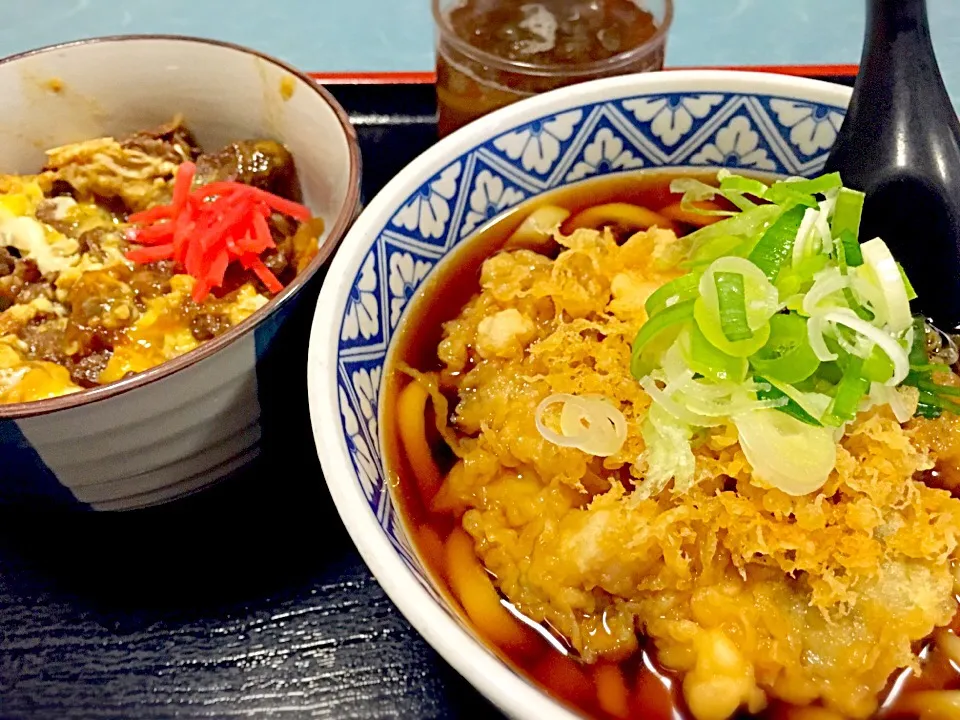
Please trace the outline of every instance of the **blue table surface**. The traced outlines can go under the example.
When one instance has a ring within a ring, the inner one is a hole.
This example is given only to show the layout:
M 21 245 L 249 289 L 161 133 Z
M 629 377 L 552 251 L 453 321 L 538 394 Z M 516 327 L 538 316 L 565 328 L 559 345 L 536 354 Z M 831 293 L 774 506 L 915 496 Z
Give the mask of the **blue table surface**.
M 245 44 L 280 57 L 307 71 L 421 71 L 433 69 L 433 29 L 428 0 L 101 0 L 35 0 L 20 2 L 6 0 L 0 28 L 0 55 L 79 38 L 106 34 L 159 32 L 207 36 Z M 668 43 L 667 62 L 670 66 L 856 63 L 859 59 L 864 13 L 863 0 L 675 0 L 676 16 Z M 931 24 L 939 62 L 952 96 L 960 107 L 960 3 L 955 0 L 930 0 Z

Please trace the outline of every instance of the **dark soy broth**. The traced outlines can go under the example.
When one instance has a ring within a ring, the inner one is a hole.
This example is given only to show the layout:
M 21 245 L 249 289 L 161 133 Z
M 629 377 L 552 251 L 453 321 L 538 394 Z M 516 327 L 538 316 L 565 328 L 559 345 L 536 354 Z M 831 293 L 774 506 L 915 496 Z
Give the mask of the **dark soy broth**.
M 454 514 L 430 512 L 422 502 L 413 470 L 401 447 L 397 421 L 396 399 L 410 378 L 394 369 L 399 361 L 424 372 L 440 369 L 437 347 L 442 337 L 442 324 L 456 317 L 470 298 L 479 291 L 480 268 L 485 260 L 503 248 L 512 234 L 531 212 L 547 204 L 569 209 L 571 217 L 585 208 L 612 202 L 629 203 L 658 211 L 679 201 L 680 196 L 669 192 L 670 180 L 684 175 L 715 184 L 715 174 L 660 174 L 639 172 L 585 182 L 537 197 L 490 221 L 441 264 L 414 297 L 391 348 L 381 409 L 385 458 L 393 491 L 413 543 L 436 583 L 469 624 L 450 588 L 444 558 L 444 541 L 461 522 Z M 656 664 L 654 646 L 641 640 L 640 650 L 621 663 L 582 664 L 563 639 L 547 628 L 523 617 L 504 598 L 500 602 L 524 622 L 528 630 L 524 644 L 503 648 L 487 639 L 488 646 L 556 698 L 570 705 L 587 717 L 614 720 L 641 718 L 648 720 L 693 720 L 681 696 L 682 679 Z M 918 649 L 923 667 L 921 677 L 905 670 L 892 677 L 877 719 L 904 720 L 917 716 L 898 711 L 898 698 L 904 690 L 960 689 L 960 670 L 931 643 Z M 770 720 L 843 720 L 840 716 L 812 706 L 801 708 L 775 701 L 758 716 Z M 434 429 L 432 418 L 428 418 L 427 425 L 436 464 L 444 475 L 453 463 L 452 454 Z M 607 703 L 598 700 L 601 688 L 612 683 L 620 688 Z M 676 222 L 680 235 L 693 230 L 693 226 Z

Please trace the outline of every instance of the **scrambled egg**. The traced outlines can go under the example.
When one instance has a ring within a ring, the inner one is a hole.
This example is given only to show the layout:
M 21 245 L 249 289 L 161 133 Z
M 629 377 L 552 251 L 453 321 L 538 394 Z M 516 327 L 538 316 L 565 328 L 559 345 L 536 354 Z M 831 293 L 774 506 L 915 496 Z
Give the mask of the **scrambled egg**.
M 78 386 L 72 382 L 68 371 L 62 366 L 46 361 L 26 361 L 16 347 L 16 338 L 4 337 L 0 339 L 0 402 L 7 403 L 24 402 L 55 397 L 80 390 Z
M 135 210 L 143 210 L 157 203 L 159 198 L 166 202 L 172 190 L 172 179 L 178 167 L 178 163 L 151 155 L 135 148 L 124 147 L 115 138 L 103 137 L 47 150 L 47 168 L 78 191 L 82 201 L 92 203 L 98 198 L 120 198 L 126 206 Z
M 138 373 L 194 349 L 200 344 L 191 331 L 191 318 L 198 310 L 190 298 L 194 280 L 189 275 L 172 275 L 167 293 L 142 300 L 139 311 L 133 301 L 135 294 L 127 281 L 138 268 L 124 258 L 125 245 L 118 222 L 108 211 L 91 202 L 77 202 L 68 196 L 45 200 L 44 191 L 50 189 L 50 175 L 33 176 L 0 176 L 0 247 L 15 248 L 22 258 L 31 258 L 43 279 L 39 282 L 50 287 L 52 298 L 44 296 L 13 304 L 0 313 L 0 404 L 33 401 L 72 393 L 82 389 L 65 366 L 47 359 L 30 359 L 36 354 L 21 336 L 29 330 L 45 332 L 58 339 L 43 351 L 69 358 L 83 351 L 76 337 L 91 330 L 77 320 L 72 334 L 64 329 L 76 319 L 76 304 L 94 303 L 99 330 L 110 334 L 112 352 L 96 379 L 101 384 L 116 381 L 131 373 Z M 248 282 L 223 301 L 208 300 L 209 309 L 224 317 L 230 326 L 243 321 L 269 300 Z M 88 172 L 84 164 L 72 165 L 91 152 L 116 162 L 115 141 L 99 141 L 69 150 L 51 150 L 50 158 L 75 172 Z M 70 236 L 37 218 L 40 202 L 53 203 L 52 223 L 71 229 Z M 77 237 L 90 230 L 100 230 L 96 252 L 83 251 Z M 148 196 L 145 187 L 117 186 L 114 191 L 136 194 L 142 200 Z M 137 161 L 140 156 L 124 152 L 125 162 Z
M 74 239 L 67 237 L 38 221 L 33 215 L 39 202 L 43 199 L 42 191 L 36 182 L 24 182 L 21 187 L 22 192 L 14 194 L 0 195 L 0 242 L 3 246 L 16 248 L 23 256 L 32 258 L 42 274 L 60 273 L 78 262 L 79 243 Z
M 137 373 L 179 356 L 199 346 L 200 342 L 196 340 L 191 331 L 188 319 L 184 318 L 180 308 L 189 300 L 194 281 L 189 275 L 175 275 L 171 280 L 171 293 L 146 301 L 147 308 L 126 334 L 127 342 L 117 347 L 100 376 L 100 383 L 112 382 L 122 378 L 128 373 Z M 252 285 L 248 284 L 241 287 L 234 302 L 229 304 L 227 312 L 232 325 L 241 322 L 266 303 L 267 299 L 258 293 Z
M 490 257 L 482 268 L 481 290 L 446 327 L 438 353 L 444 368 L 433 380 L 458 394 L 452 418 L 458 463 L 440 493 L 451 507 L 467 508 L 461 522 L 503 594 L 525 614 L 560 631 L 586 661 L 621 660 L 638 650 L 638 631 L 654 639 L 661 663 L 682 674 L 685 699 L 696 720 L 725 720 L 742 707 L 758 713 L 775 697 L 798 705 L 817 701 L 848 718 L 866 718 L 876 711 L 880 694 L 897 668 L 917 667 L 916 643 L 952 620 L 960 578 L 952 570 L 960 540 L 960 500 L 916 478 L 939 460 L 960 457 L 960 420 L 952 416 L 900 426 L 886 408 L 861 414 L 841 442 L 836 469 L 821 492 L 797 498 L 755 484 L 732 425 L 706 430 L 695 447 L 697 484 L 686 493 L 662 492 L 644 500 L 635 492 L 646 472 L 641 424 L 651 403 L 630 373 L 631 341 L 645 318 L 642 302 L 669 277 L 653 261 L 675 241 L 670 232 L 638 233 L 619 248 L 609 234 L 582 229 L 559 241 L 566 247 L 555 261 L 523 249 Z M 603 394 L 625 414 L 629 437 L 616 455 L 603 459 L 548 443 L 537 430 L 532 409 L 550 393 Z

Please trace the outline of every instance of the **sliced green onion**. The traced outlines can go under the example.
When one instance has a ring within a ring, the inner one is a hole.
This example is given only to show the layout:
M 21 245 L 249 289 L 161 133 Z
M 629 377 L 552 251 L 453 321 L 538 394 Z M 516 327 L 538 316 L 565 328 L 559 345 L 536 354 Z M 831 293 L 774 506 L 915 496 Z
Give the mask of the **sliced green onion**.
M 844 241 L 843 236 L 838 235 L 834 237 L 834 255 L 837 261 L 841 274 L 846 275 L 848 270 L 847 253 L 847 249 Z M 849 231 L 845 231 L 846 237 L 850 237 Z M 853 242 L 856 242 L 855 237 Z
M 939 417 L 943 409 L 955 414 L 960 414 L 960 404 L 949 398 L 960 398 L 960 387 L 941 385 L 932 379 L 932 373 L 946 369 L 944 365 L 930 362 L 927 356 L 926 345 L 926 323 L 923 317 L 918 315 L 912 318 L 912 342 L 908 355 L 910 369 L 903 381 L 904 385 L 916 387 L 920 392 L 919 402 L 916 415 L 930 418 Z
M 786 297 L 807 291 L 814 281 L 814 276 L 826 268 L 829 263 L 829 258 L 821 254 L 804 258 L 797 264 L 791 267 L 784 267 L 778 276 L 776 286 L 781 297 Z
M 828 267 L 815 276 L 813 285 L 808 289 L 803 298 L 802 307 L 804 314 L 810 316 L 825 309 L 824 302 L 832 300 L 833 302 L 825 307 L 840 307 L 839 300 L 836 295 L 849 285 L 849 280 L 841 274 L 837 267 Z
M 741 211 L 745 211 L 753 209 L 758 206 L 742 194 L 737 192 L 727 192 L 722 194 L 726 199 Z
M 832 397 L 823 391 L 826 390 L 833 391 L 833 385 L 838 383 L 843 373 L 835 363 L 829 363 L 821 366 L 821 370 L 810 378 L 795 385 L 780 382 L 772 378 L 766 378 L 769 383 L 796 403 L 814 418 L 821 419 L 832 401 Z M 821 375 L 831 375 L 830 369 L 835 371 L 835 379 L 832 384 L 821 380 Z
M 699 285 L 701 273 L 691 272 L 676 278 L 666 283 L 653 292 L 646 300 L 645 307 L 648 317 L 652 317 L 662 310 L 672 305 L 694 299 L 699 296 Z
M 938 401 L 940 405 L 941 409 L 946 410 L 955 415 L 960 415 L 960 404 L 954 402 L 946 399 L 942 396 L 938 396 Z
M 853 233 L 848 229 L 843 229 L 839 236 L 834 237 L 834 251 L 841 274 L 846 275 L 849 267 L 862 265 L 863 261 L 859 243 Z M 865 320 L 870 321 L 874 319 L 874 315 L 858 301 L 852 289 L 848 286 L 843 288 L 844 299 L 859 317 Z M 856 262 L 852 266 L 848 261 L 848 255 L 854 256 Z
M 709 342 L 697 325 L 693 322 L 680 336 L 681 347 L 686 364 L 696 373 L 715 381 L 727 381 L 742 382 L 746 376 L 748 368 L 748 363 L 745 357 L 734 357 L 723 352 Z
M 837 360 L 822 362 L 816 374 L 807 380 L 797 384 L 798 389 L 805 392 L 822 392 L 820 393 L 832 392 L 834 386 L 839 382 L 842 377 L 843 371 Z
M 811 347 L 818 358 L 821 362 L 828 362 L 838 360 L 838 354 L 835 347 L 831 347 L 824 334 L 825 324 L 820 316 L 813 316 L 808 319 L 807 325 L 808 339 Z
M 775 408 L 807 424 L 818 427 L 822 425 L 817 418 L 814 417 L 809 413 L 796 401 L 771 383 L 762 376 L 755 376 L 754 381 L 765 386 L 769 389 L 757 389 L 757 396 L 759 400 L 775 400 L 783 398 L 787 399 L 786 404 Z
M 785 300 L 783 308 L 790 312 L 801 313 L 802 311 L 802 304 L 804 297 L 804 295 L 800 293 L 794 293 Z
M 837 445 L 833 432 L 828 428 L 811 426 L 788 415 L 771 409 L 760 409 L 743 413 L 733 418 L 738 434 L 740 446 L 752 470 L 753 477 L 792 496 L 799 496 L 817 491 L 825 484 L 836 465 Z
M 918 372 L 927 373 L 937 372 L 936 371 L 945 369 L 943 363 L 927 363 L 929 364 L 917 366 L 910 369 Z
M 856 298 L 851 288 L 847 287 L 843 290 L 844 297 L 851 309 L 855 312 L 857 316 L 866 321 L 872 321 L 875 317 L 872 312 L 861 304 Z
M 836 342 L 836 345 L 843 351 L 839 353 L 841 364 L 844 360 L 845 354 L 855 355 L 863 360 L 873 351 L 874 347 L 871 343 L 870 339 L 862 336 L 845 325 L 832 325 L 828 326 L 831 336 L 831 340 Z M 847 312 L 850 310 L 843 309 Z
M 793 183 L 775 183 L 768 191 L 766 195 L 767 200 L 781 207 L 785 210 L 793 209 L 798 206 L 805 208 L 817 209 L 818 205 L 817 201 L 812 195 L 798 191 L 790 187 Z
M 821 194 L 833 189 L 840 188 L 842 184 L 840 174 L 837 172 L 822 175 L 812 179 L 794 180 L 785 180 L 774 183 L 771 189 L 781 186 L 789 188 L 793 192 L 810 195 Z
M 941 385 L 916 374 L 911 373 L 904 382 L 904 384 L 912 385 L 921 390 L 925 390 L 938 395 L 960 398 L 960 387 Z
M 838 427 L 851 420 L 856 416 L 860 401 L 869 391 L 870 381 L 863 376 L 863 360 L 855 356 L 850 356 L 841 379 L 837 386 L 834 398 L 823 419 L 824 424 Z
M 710 200 L 716 196 L 718 192 L 718 188 L 695 178 L 689 177 L 680 177 L 671 181 L 670 188 L 670 192 L 676 194 L 682 194 L 685 199 L 689 199 L 694 202 L 706 200 Z
M 779 205 L 785 209 L 789 209 L 795 206 L 800 206 L 814 210 L 821 210 L 820 204 L 814 196 L 818 194 L 824 194 L 841 186 L 839 174 L 834 173 L 807 180 L 787 180 L 774 183 L 766 193 L 766 200 Z
M 864 401 L 866 409 L 876 406 L 888 406 L 899 424 L 906 423 L 916 412 L 916 403 L 911 408 L 911 403 L 898 389 L 879 383 L 871 383 L 870 390 Z M 861 407 L 865 407 L 862 402 Z
M 768 322 L 757 328 L 754 328 L 752 337 L 746 340 L 732 341 L 728 340 L 722 330 L 717 314 L 706 305 L 704 298 L 700 297 L 694 302 L 694 318 L 699 328 L 708 341 L 722 352 L 735 357 L 748 357 L 756 352 L 766 344 L 770 333 L 770 326 Z
M 680 263 L 679 267 L 686 269 L 693 269 L 705 267 L 721 257 L 741 254 L 740 250 L 747 244 L 744 238 L 730 235 L 722 235 L 708 240 L 686 259 Z
M 816 234 L 817 236 L 816 228 L 817 222 L 820 212 L 819 208 L 806 208 L 804 212 L 803 218 L 793 244 L 792 259 L 792 265 L 796 267 L 807 258 L 817 254 L 815 251 Z
M 725 337 L 731 341 L 747 340 L 752 337 L 753 333 L 748 324 L 747 320 L 744 278 L 741 273 L 731 272 L 715 272 L 714 281 L 717 293 L 721 329 Z
M 827 255 L 831 254 L 833 248 L 832 235 L 829 223 L 829 219 L 833 210 L 835 203 L 835 199 L 831 198 L 820 202 L 818 205 L 818 213 L 814 223 L 814 229 L 820 242 L 820 252 Z
M 682 193 L 681 204 L 682 208 L 694 211 L 698 211 L 694 203 L 706 200 L 711 200 L 719 194 L 724 197 L 741 211 L 748 210 L 757 206 L 754 202 L 746 199 L 739 191 L 730 191 L 707 184 L 694 178 L 678 178 L 671 182 L 670 189 L 672 193 Z M 705 214 L 731 216 L 738 213 L 722 210 L 720 211 L 710 211 Z
M 858 243 L 865 194 L 843 186 L 837 173 L 806 180 L 787 180 L 771 184 L 721 171 L 716 188 L 691 179 L 675 183 L 687 203 L 720 195 L 742 211 L 688 235 L 656 261 L 697 269 L 658 288 L 644 303 L 650 319 L 636 336 L 630 368 L 653 399 L 685 422 L 709 426 L 722 421 L 736 424 L 741 446 L 757 478 L 797 495 L 820 486 L 835 464 L 837 431 L 866 407 L 888 405 L 903 423 L 914 409 L 897 390 L 898 383 L 916 387 L 921 397 L 915 414 L 934 418 L 944 411 L 960 413 L 960 387 L 940 386 L 933 378 L 943 367 L 927 358 L 925 321 L 909 312 L 915 290 L 881 238 Z
M 857 267 L 863 264 L 863 258 L 860 244 L 855 234 L 847 228 L 840 232 L 839 236 L 840 244 L 842 245 L 844 258 L 847 267 Z
M 938 398 L 929 391 L 921 390 L 919 394 L 919 398 L 916 413 L 916 415 L 927 418 L 934 419 L 940 417 L 942 413 L 942 407 Z
M 904 385 L 913 386 L 921 389 L 921 383 L 926 382 L 927 375 L 926 371 L 918 371 L 912 368 L 911 369 L 907 376 L 903 382 Z
M 926 349 L 926 324 L 925 319 L 921 316 L 914 316 L 912 320 L 913 336 L 912 344 L 909 353 L 909 363 L 911 368 L 915 369 L 919 367 L 928 365 L 929 361 Z
M 756 265 L 742 257 L 727 256 L 718 259 L 705 270 L 699 286 L 700 294 L 710 311 L 715 314 L 717 321 L 720 322 L 720 310 L 715 275 L 720 272 L 740 274 L 743 279 L 747 324 L 750 329 L 754 330 L 766 324 L 770 317 L 780 309 L 779 295 L 776 288 Z
M 827 312 L 816 319 L 820 320 L 849 328 L 874 344 L 890 358 L 894 366 L 894 373 L 887 385 L 897 385 L 905 378 L 909 370 L 909 359 L 907 353 L 895 338 L 885 331 L 866 321 L 859 318 L 852 311 L 841 309 Z
M 651 317 L 642 325 L 634 340 L 634 350 L 641 349 L 660 332 L 671 325 L 691 319 L 693 309 L 693 301 L 689 300 L 666 308 L 662 311 Z
M 841 274 L 846 275 L 848 268 L 863 265 L 863 256 L 860 252 L 860 244 L 857 239 L 849 229 L 844 229 L 833 240 L 833 251 L 840 269 Z M 868 321 L 873 320 L 873 313 L 866 309 L 854 294 L 852 288 L 846 285 L 843 289 L 843 298 L 858 317 Z M 853 256 L 856 262 L 851 265 L 847 259 L 848 255 Z M 857 223 L 861 222 L 858 217 Z
M 841 188 L 837 196 L 831 225 L 832 235 L 837 238 L 847 232 L 852 238 L 855 243 L 858 236 L 865 196 L 862 192 L 847 188 Z
M 805 213 L 805 208 L 798 206 L 783 213 L 763 235 L 758 243 L 750 254 L 748 259 L 760 268 L 771 282 L 775 282 L 781 268 L 788 258 L 792 256 L 794 242 Z
M 688 300 L 667 308 L 651 317 L 643 324 L 635 337 L 632 348 L 631 367 L 632 373 L 638 380 L 648 374 L 642 363 L 642 355 L 647 346 L 665 331 L 691 319 L 693 315 L 694 300 Z
M 883 308 L 875 308 L 892 330 L 898 333 L 907 329 L 911 323 L 911 318 L 908 295 L 903 276 L 886 243 L 881 238 L 875 238 L 861 245 L 865 266 L 858 271 L 868 282 L 872 280 L 882 299 Z
M 960 398 L 960 388 L 936 383 L 915 372 L 911 371 L 906 380 L 903 381 L 904 385 L 912 385 L 921 392 L 916 414 L 925 417 L 940 417 L 941 410 L 948 410 L 955 415 L 960 415 L 960 404 L 950 398 Z M 935 410 L 937 414 L 929 414 Z
M 758 240 L 767 227 L 775 221 L 783 211 L 779 206 L 772 204 L 764 204 L 743 212 L 738 213 L 726 219 L 704 227 L 685 236 L 682 241 L 689 247 L 687 257 L 693 257 L 702 246 L 710 240 L 724 235 L 737 237 L 747 240 Z
M 863 362 L 862 371 L 862 376 L 870 382 L 885 383 L 893 376 L 894 370 L 894 364 L 886 354 L 880 348 L 875 346 L 867 357 Z
M 768 186 L 764 183 L 758 180 L 737 175 L 727 174 L 721 178 L 719 187 L 722 192 L 733 192 L 752 195 L 758 198 L 764 198 L 768 190 Z
M 647 342 L 639 352 L 632 354 L 631 363 L 631 373 L 635 378 L 640 379 L 649 375 L 662 366 L 664 356 L 674 343 L 685 326 L 683 323 L 678 323 L 664 329 L 653 338 Z
M 934 391 L 923 389 L 920 390 L 920 403 L 924 405 L 934 407 L 939 413 L 932 417 L 938 417 L 940 411 L 946 410 L 955 415 L 960 415 L 960 403 L 955 402 Z M 918 407 L 917 414 L 921 414 Z
M 812 376 L 820 366 L 820 362 L 809 343 L 805 319 L 793 313 L 774 315 L 770 321 L 770 338 L 763 348 L 749 358 L 751 365 L 763 375 L 788 384 L 795 384 Z
M 918 296 L 904 269 L 898 261 L 897 266 L 900 272 L 906 291 L 908 301 L 911 301 L 918 298 Z
M 785 298 L 790 298 L 799 294 L 802 286 L 802 281 L 799 275 L 791 268 L 787 267 L 782 269 L 778 275 L 775 283 L 779 296 Z

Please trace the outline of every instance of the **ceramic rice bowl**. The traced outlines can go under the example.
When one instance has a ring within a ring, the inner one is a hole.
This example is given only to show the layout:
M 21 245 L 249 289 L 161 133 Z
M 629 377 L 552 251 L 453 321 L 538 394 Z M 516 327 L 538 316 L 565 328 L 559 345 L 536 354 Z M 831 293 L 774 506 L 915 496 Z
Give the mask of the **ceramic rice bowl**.
M 355 135 L 342 109 L 325 90 L 285 64 L 241 47 L 199 39 L 157 36 L 129 36 L 91 40 L 29 52 L 0 61 L 0 91 L 5 107 L 0 124 L 0 173 L 34 173 L 44 164 L 43 149 L 108 135 L 119 136 L 162 124 L 179 112 L 205 148 L 216 148 L 241 138 L 268 137 L 286 145 L 294 157 L 306 205 L 326 222 L 318 257 L 282 292 L 244 322 L 183 356 L 119 382 L 48 400 L 0 407 L 0 502 L 91 509 L 122 509 L 146 506 L 186 495 L 230 475 L 256 458 L 268 444 L 283 444 L 288 416 L 305 416 L 303 373 L 307 329 L 290 330 L 299 307 L 313 308 L 319 272 L 357 212 L 361 163 Z

